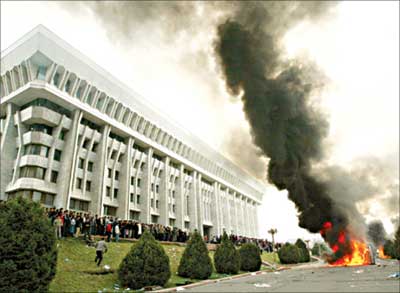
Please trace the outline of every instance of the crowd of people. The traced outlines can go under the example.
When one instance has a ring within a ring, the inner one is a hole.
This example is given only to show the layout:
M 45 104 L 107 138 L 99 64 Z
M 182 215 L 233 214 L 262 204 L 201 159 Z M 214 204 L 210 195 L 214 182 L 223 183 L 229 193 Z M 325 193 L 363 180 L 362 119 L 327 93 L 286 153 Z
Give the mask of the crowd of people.
M 47 214 L 55 228 L 56 237 L 60 239 L 66 237 L 79 237 L 81 234 L 86 239 L 93 235 L 106 235 L 106 241 L 109 242 L 113 239 L 118 242 L 120 238 L 132 238 L 139 239 L 142 233 L 146 229 L 150 230 L 154 237 L 159 241 L 182 242 L 186 242 L 188 238 L 188 232 L 174 227 L 164 226 L 160 224 L 144 224 L 134 220 L 123 220 L 110 216 L 98 217 L 98 215 L 93 215 L 60 209 L 51 208 L 47 210 Z
M 149 229 L 153 236 L 159 241 L 180 242 L 184 243 L 189 239 L 189 235 L 188 231 L 180 229 L 176 227 L 165 226 L 160 224 L 145 224 L 135 220 L 121 220 L 116 217 L 108 216 L 100 217 L 86 213 L 77 212 L 60 209 L 50 208 L 45 210 L 55 229 L 56 238 L 61 239 L 65 237 L 78 237 L 83 234 L 84 239 L 90 239 L 95 235 L 106 236 L 106 241 L 109 242 L 112 240 L 118 242 L 120 238 L 130 238 L 139 239 L 144 229 Z M 261 251 L 271 252 L 277 250 L 281 247 L 282 243 L 273 243 L 265 239 L 252 238 L 230 234 L 229 238 L 237 247 L 245 243 L 254 243 L 259 247 Z M 221 241 L 221 236 L 215 236 L 209 237 L 205 234 L 204 239 L 206 243 L 219 244 Z

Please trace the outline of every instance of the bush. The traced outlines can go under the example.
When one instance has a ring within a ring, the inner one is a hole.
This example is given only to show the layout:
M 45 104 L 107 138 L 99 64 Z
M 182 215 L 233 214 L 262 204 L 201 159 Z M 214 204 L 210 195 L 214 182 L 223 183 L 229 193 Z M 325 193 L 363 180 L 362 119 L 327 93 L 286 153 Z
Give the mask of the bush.
M 393 258 L 395 257 L 395 253 L 394 242 L 391 240 L 387 240 L 384 244 L 383 250 L 385 255 L 390 257 Z
M 40 204 L 24 198 L 20 197 L 0 203 L 0 288 L 0 292 L 44 292 L 48 291 L 49 285 L 56 272 L 57 254 L 55 232 L 50 221 L 45 215 L 43 210 Z
M 400 225 L 399 225 L 395 234 L 395 236 L 393 248 L 393 257 L 398 259 L 399 261 L 400 259 Z
M 245 243 L 247 244 L 243 244 L 239 250 L 240 258 L 241 270 L 246 271 L 257 271 L 259 270 L 261 266 L 261 261 L 260 250 L 255 244 L 249 243 Z
M 145 286 L 151 286 L 155 285 L 164 286 L 170 278 L 171 274 L 170 270 L 169 259 L 163 248 L 154 238 L 148 230 L 144 231 L 137 244 L 133 245 L 129 253 L 125 257 L 121 263 L 118 272 L 119 278 L 123 286 L 127 286 L 132 289 L 139 289 Z
M 310 260 L 310 255 L 306 245 L 301 239 L 297 239 L 296 243 L 295 244 L 299 249 L 300 253 L 300 257 L 299 262 L 309 262 Z
M 231 274 L 238 274 L 240 267 L 240 255 L 227 235 L 225 231 L 222 237 L 221 244 L 218 246 L 214 255 L 214 262 L 215 268 L 218 273 Z
M 299 262 L 300 260 L 300 252 L 299 248 L 295 245 L 289 244 L 291 243 L 287 243 L 281 247 L 278 252 L 279 257 L 282 264 L 294 264 Z
M 200 234 L 196 230 L 191 236 L 184 251 L 179 263 L 178 272 L 178 276 L 194 279 L 207 279 L 211 276 L 213 268 L 210 257 L 208 253 L 208 250 Z

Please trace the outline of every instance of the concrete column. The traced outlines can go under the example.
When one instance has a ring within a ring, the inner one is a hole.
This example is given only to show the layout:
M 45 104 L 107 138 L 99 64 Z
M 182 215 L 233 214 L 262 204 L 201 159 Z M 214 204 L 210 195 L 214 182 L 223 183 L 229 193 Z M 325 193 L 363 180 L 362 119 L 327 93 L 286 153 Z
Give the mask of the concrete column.
M 255 225 L 255 237 L 258 237 L 259 235 L 259 230 L 258 215 L 258 204 L 256 203 L 254 207 L 254 211 L 253 215 L 254 213 Z
M 64 207 L 65 209 L 69 209 L 69 205 L 70 197 L 73 187 L 75 176 L 75 170 L 77 151 L 77 143 L 79 132 L 79 127 L 82 116 L 82 112 L 79 110 L 75 110 L 73 114 L 72 122 L 71 127 L 65 136 L 65 140 L 63 150 L 63 158 L 69 158 L 62 161 L 60 165 L 59 179 L 57 183 L 57 188 L 59 192 L 55 198 L 54 205 L 55 203 L 56 208 Z
M 198 214 L 198 229 L 201 235 L 203 236 L 203 231 L 204 213 L 204 207 L 203 198 L 201 190 L 201 184 L 202 174 L 198 174 L 197 179 L 196 177 L 197 184 L 196 188 L 197 192 L 197 196 Z
M 169 191 L 168 187 L 170 174 L 170 169 L 169 165 L 170 161 L 170 159 L 168 156 L 163 159 L 164 165 L 164 169 L 160 183 L 160 190 L 159 194 L 160 198 L 160 223 L 163 225 L 169 225 L 169 212 L 168 207 Z
M 238 235 L 239 233 L 239 228 L 238 215 L 239 217 L 238 211 L 238 207 L 236 195 L 236 194 L 235 190 L 233 193 L 234 202 L 233 200 L 234 204 L 234 207 L 235 221 L 234 225 L 235 229 L 235 234 Z
M 5 105 L 6 109 L 6 115 L 4 131 L 1 137 L 0 160 L 0 199 L 5 200 L 6 198 L 5 191 L 8 184 L 12 181 L 13 177 L 14 160 L 17 156 L 16 141 L 19 133 L 14 125 L 15 125 L 15 119 L 14 115 L 17 111 L 17 106 L 10 103 Z M 21 145 L 19 149 L 19 153 L 21 153 L 22 147 L 22 133 L 20 133 L 20 141 Z
M 211 199 L 213 203 L 212 206 L 211 211 L 211 215 L 213 226 L 213 235 L 218 235 L 222 234 L 220 232 L 219 205 L 219 186 L 220 186 L 218 182 L 214 182 L 213 187 L 213 198 Z
M 232 208 L 230 202 L 231 195 L 230 194 L 230 190 L 228 189 L 226 189 L 226 194 L 227 212 L 227 216 L 223 219 L 226 220 L 226 230 L 227 234 L 230 234 L 232 229 L 231 209 Z
M 190 191 L 189 192 L 189 212 L 188 210 L 190 221 L 190 231 L 194 231 L 195 229 L 200 230 L 199 228 L 198 221 L 198 215 L 199 211 L 198 207 L 199 207 L 198 203 L 197 184 L 198 186 L 197 177 L 197 171 L 193 171 L 192 174 L 192 178 L 193 178 Z
M 132 154 L 133 150 L 132 147 L 134 143 L 134 139 L 130 137 L 125 141 L 126 148 L 123 160 L 122 159 L 121 174 L 119 184 L 120 195 L 118 199 L 119 206 L 117 216 L 122 219 L 128 219 L 129 217 L 130 190 L 130 174 L 132 159 Z
M 143 196 L 143 203 L 141 206 L 140 221 L 144 223 L 150 223 L 151 221 L 151 212 L 150 208 L 151 194 L 151 186 L 152 160 L 153 150 L 152 148 L 148 148 L 146 153 L 147 157 L 144 170 L 143 171 L 143 186 L 141 189 L 141 193 Z
M 185 176 L 184 172 L 184 168 L 183 164 L 180 164 L 179 169 L 179 176 L 177 181 L 177 185 L 175 187 L 176 192 L 175 197 L 176 211 L 175 216 L 176 214 L 176 223 L 175 223 L 177 228 L 182 229 L 184 228 L 184 181 L 185 183 L 184 176 Z

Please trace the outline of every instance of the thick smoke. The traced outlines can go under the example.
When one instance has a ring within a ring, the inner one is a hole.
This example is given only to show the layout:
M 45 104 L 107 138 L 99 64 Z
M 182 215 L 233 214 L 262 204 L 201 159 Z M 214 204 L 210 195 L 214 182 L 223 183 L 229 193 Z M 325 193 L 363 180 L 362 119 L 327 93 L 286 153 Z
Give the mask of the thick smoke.
M 381 221 L 372 221 L 368 226 L 368 236 L 369 238 L 373 243 L 376 247 L 383 245 L 387 237 L 387 235 L 383 225 Z
M 268 167 L 268 180 L 281 190 L 288 189 L 289 197 L 295 204 L 299 212 L 299 225 L 311 232 L 318 232 L 324 229 L 324 223 L 330 222 L 334 226 L 326 228 L 323 235 L 330 244 L 337 242 L 340 231 L 347 231 L 348 218 L 344 210 L 336 205 L 329 193 L 329 182 L 312 175 L 312 165 L 323 158 L 323 140 L 328 134 L 328 123 L 323 114 L 314 105 L 313 94 L 320 88 L 322 77 L 310 62 L 286 62 L 282 60 L 280 42 L 282 35 L 291 25 L 306 18 L 310 19 L 320 17 L 327 7 L 327 3 L 283 3 L 263 3 L 255 2 L 240 8 L 237 14 L 227 20 L 218 27 L 218 37 L 215 48 L 218 55 L 229 92 L 234 95 L 241 96 L 244 111 L 250 124 L 254 142 L 270 159 Z M 337 252 L 335 257 L 339 257 L 349 249 L 347 241 Z

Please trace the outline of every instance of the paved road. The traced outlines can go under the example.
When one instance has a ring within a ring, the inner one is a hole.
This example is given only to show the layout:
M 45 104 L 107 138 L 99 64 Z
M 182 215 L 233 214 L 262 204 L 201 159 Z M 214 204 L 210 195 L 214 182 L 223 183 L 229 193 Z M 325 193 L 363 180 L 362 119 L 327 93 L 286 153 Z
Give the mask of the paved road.
M 396 261 L 377 260 L 377 265 L 372 266 L 350 267 L 316 267 L 314 266 L 307 268 L 303 266 L 288 270 L 272 273 L 268 273 L 231 280 L 227 280 L 212 284 L 206 285 L 184 290 L 190 292 L 400 292 L 400 279 L 386 278 L 391 274 L 400 270 L 398 262 Z

